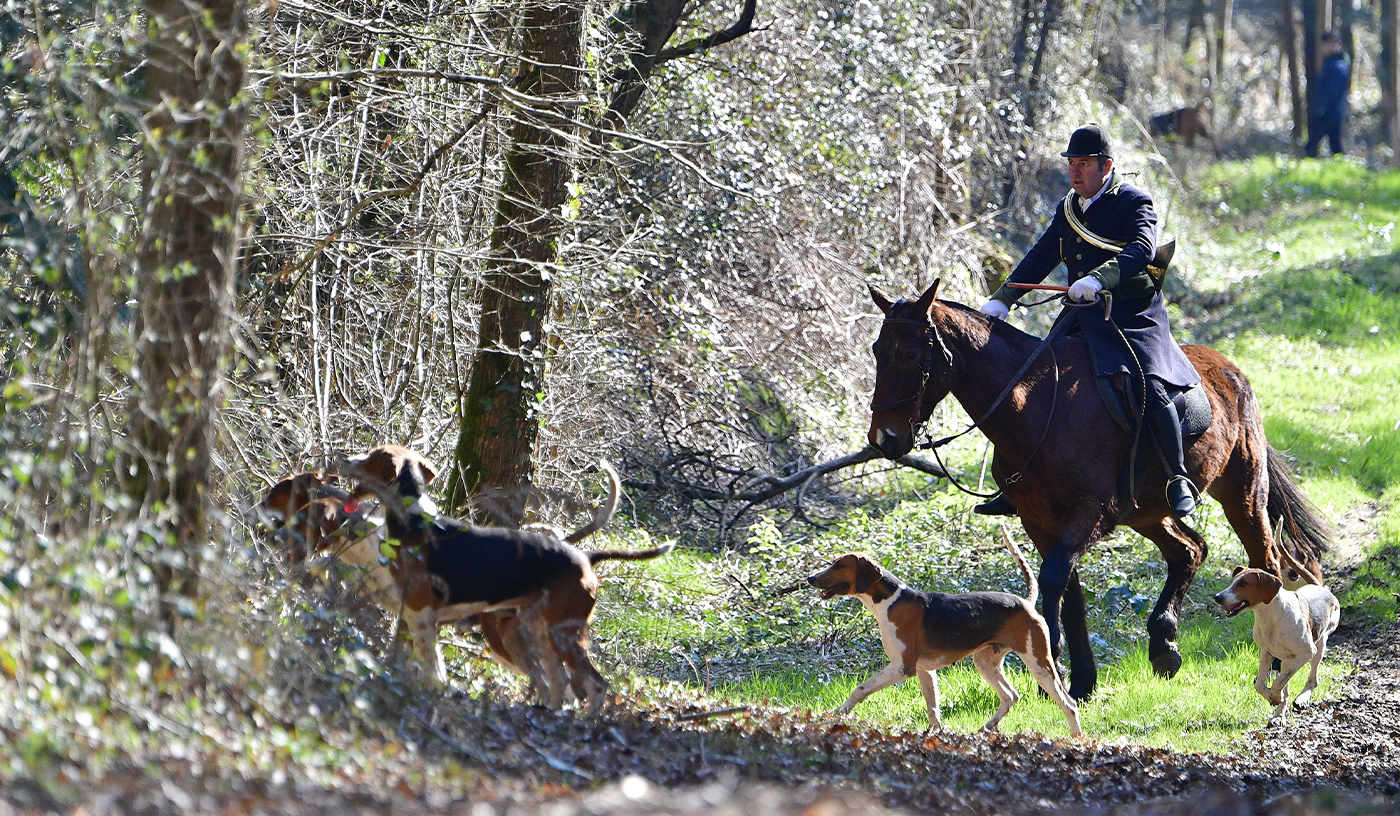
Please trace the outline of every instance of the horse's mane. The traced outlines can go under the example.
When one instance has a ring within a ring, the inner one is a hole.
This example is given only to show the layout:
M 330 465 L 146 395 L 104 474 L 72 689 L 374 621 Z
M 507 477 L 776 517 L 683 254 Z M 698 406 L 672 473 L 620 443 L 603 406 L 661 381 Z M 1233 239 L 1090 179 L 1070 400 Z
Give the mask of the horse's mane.
M 989 325 L 994 335 L 1010 335 L 1004 338 L 1014 341 L 1019 340 L 1027 340 L 1037 343 L 1042 339 L 1020 329 L 1004 320 L 996 320 L 968 305 L 955 301 L 938 299 L 938 303 L 957 311 L 961 311 L 972 317 Z M 901 297 L 891 306 L 890 312 L 894 312 L 898 309 L 912 304 L 917 301 Z

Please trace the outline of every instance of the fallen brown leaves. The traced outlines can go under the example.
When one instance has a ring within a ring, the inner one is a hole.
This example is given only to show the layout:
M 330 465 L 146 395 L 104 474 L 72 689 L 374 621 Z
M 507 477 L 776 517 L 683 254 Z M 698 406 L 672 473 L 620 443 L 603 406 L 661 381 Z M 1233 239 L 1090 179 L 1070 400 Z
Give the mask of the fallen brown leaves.
M 725 704 L 676 687 L 636 684 L 619 691 L 607 713 L 594 719 L 460 693 L 405 705 L 395 731 L 402 743 L 385 742 L 375 764 L 335 778 L 335 784 L 314 783 L 293 764 L 270 779 L 246 779 L 213 755 L 109 772 L 98 780 L 65 773 L 43 785 L 21 779 L 0 789 L 0 814 L 63 813 L 179 815 L 195 813 L 438 813 L 486 816 L 545 813 L 561 816 L 656 814 L 847 816 L 896 813 L 997 814 L 1084 813 L 1153 816 L 1188 814 L 1298 816 L 1397 812 L 1395 800 L 1373 799 L 1396 784 L 1396 729 L 1400 727 L 1400 647 L 1388 631 L 1352 636 L 1359 671 L 1326 706 L 1296 715 L 1292 727 L 1265 732 L 1239 755 L 1182 754 L 1163 749 L 1046 738 L 1035 735 L 889 733 L 806 711 Z

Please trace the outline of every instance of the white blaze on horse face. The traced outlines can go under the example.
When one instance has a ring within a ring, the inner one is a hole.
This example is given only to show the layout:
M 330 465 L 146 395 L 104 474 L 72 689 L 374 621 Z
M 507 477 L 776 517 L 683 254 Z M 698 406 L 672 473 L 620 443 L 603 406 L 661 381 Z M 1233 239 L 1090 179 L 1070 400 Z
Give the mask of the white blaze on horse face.
M 883 426 L 872 425 L 867 438 L 871 445 L 882 450 L 891 445 L 903 444 L 903 439 L 896 424 L 891 423 Z

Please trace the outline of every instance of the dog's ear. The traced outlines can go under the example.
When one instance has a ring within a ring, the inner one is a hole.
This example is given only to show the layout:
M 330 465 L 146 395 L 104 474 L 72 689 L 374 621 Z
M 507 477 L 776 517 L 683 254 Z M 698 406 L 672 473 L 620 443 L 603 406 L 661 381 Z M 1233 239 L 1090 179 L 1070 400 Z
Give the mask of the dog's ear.
M 285 520 L 289 514 L 289 505 L 292 489 L 292 483 L 290 479 L 284 479 L 271 488 L 262 501 L 262 505 L 265 509 L 280 513 Z
M 432 482 L 438 472 L 433 465 L 425 459 L 419 458 L 419 465 L 422 472 L 423 480 L 425 484 Z
M 1261 603 L 1266 604 L 1271 603 L 1277 596 L 1280 590 L 1283 589 L 1283 582 L 1278 576 L 1270 572 L 1264 571 L 1260 571 L 1258 578 L 1258 582 L 1263 594 Z
M 882 577 L 882 570 L 878 563 L 868 556 L 863 556 L 856 559 L 856 572 L 853 587 L 854 594 L 868 594 L 871 589 Z
M 1240 566 L 1236 566 L 1231 574 L 1232 578 L 1237 577 L 1246 567 Z

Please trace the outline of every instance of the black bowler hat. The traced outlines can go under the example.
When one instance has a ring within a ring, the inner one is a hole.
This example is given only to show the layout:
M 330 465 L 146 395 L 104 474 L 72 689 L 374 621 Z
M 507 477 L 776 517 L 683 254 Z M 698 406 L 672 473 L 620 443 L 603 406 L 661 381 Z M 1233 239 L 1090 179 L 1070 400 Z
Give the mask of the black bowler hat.
M 1065 157 L 1081 157 L 1100 156 L 1106 158 L 1112 158 L 1112 152 L 1106 132 L 1096 124 L 1092 123 L 1075 130 L 1069 141 L 1068 148 L 1061 155 Z

